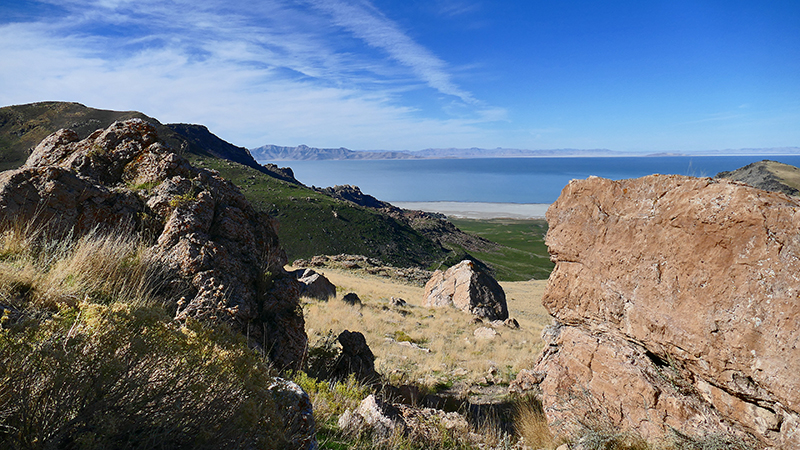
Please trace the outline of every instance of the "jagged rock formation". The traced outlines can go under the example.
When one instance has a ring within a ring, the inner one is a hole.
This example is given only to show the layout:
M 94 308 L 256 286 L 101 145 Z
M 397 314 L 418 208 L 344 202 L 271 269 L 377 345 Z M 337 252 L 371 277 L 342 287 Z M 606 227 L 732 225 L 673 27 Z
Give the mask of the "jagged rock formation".
M 103 110 L 87 107 L 79 103 L 63 102 L 40 102 L 30 104 L 10 106 L 0 108 L 0 170 L 19 168 L 23 164 L 34 147 L 44 138 L 62 128 L 74 131 L 81 140 L 100 128 L 106 128 L 115 122 L 136 118 L 141 119 L 154 126 L 161 140 L 182 156 L 189 154 L 211 156 L 236 162 L 255 169 L 269 176 L 295 184 L 301 185 L 294 177 L 290 169 L 277 167 L 269 164 L 262 166 L 255 161 L 247 149 L 236 146 L 221 139 L 212 133 L 204 125 L 184 124 L 162 124 L 156 119 L 137 111 L 123 111 Z
M 42 140 L 22 168 L 0 174 L 0 215 L 3 220 L 31 220 L 48 227 L 48 232 L 80 235 L 96 227 L 128 226 L 154 236 L 151 249 L 176 276 L 169 287 L 176 293 L 176 319 L 185 320 L 189 318 L 226 323 L 248 335 L 252 342 L 269 351 L 272 360 L 279 368 L 300 368 L 304 359 L 307 341 L 302 314 L 298 306 L 299 282 L 284 272 L 285 254 L 279 247 L 273 219 L 255 211 L 236 187 L 213 172 L 195 168 L 160 141 L 154 127 L 140 119 L 132 119 L 95 131 L 82 141 L 74 131 L 63 129 Z
M 725 434 L 786 449 L 800 447 L 800 258 L 800 203 L 797 199 L 724 180 L 657 175 L 631 180 L 612 181 L 595 177 L 570 183 L 547 212 L 549 227 L 546 243 L 556 264 L 542 302 L 558 323 L 544 332 L 545 348 L 534 370 L 544 377 L 539 387 L 549 423 L 560 431 L 593 417 L 619 429 L 634 429 L 648 439 L 666 435 L 672 430 L 689 435 Z
M 724 178 L 742 182 L 754 187 L 766 190 L 785 193 L 786 195 L 796 196 L 800 195 L 800 168 L 774 161 L 766 160 L 762 160 L 732 171 L 722 172 L 718 173 L 714 178 Z
M 465 260 L 443 272 L 437 270 L 425 286 L 424 305 L 435 307 L 453 306 L 477 316 L 491 320 L 504 320 L 508 318 L 508 310 L 504 291 L 494 278 L 479 268 L 473 261 Z

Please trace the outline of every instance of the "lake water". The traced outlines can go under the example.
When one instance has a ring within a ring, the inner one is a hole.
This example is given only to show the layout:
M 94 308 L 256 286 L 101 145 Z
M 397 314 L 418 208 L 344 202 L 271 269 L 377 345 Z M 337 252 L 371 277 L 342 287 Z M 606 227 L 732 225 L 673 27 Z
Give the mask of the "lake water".
M 296 178 L 304 184 L 322 187 L 346 184 L 359 186 L 363 192 L 388 202 L 440 202 L 553 203 L 564 186 L 572 179 L 583 179 L 593 175 L 612 179 L 635 178 L 655 173 L 700 176 L 713 176 L 719 172 L 733 170 L 763 159 L 770 159 L 800 167 L 800 155 L 760 156 L 639 157 L 602 157 L 464 159 L 289 161 L 277 162 L 281 166 L 292 167 Z

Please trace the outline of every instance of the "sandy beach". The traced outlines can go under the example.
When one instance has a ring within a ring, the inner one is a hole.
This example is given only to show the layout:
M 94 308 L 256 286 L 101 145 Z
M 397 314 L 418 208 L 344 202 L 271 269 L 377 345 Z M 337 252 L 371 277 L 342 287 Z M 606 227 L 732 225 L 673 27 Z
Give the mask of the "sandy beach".
M 405 209 L 439 213 L 456 218 L 483 219 L 505 218 L 518 219 L 543 219 L 550 204 L 491 203 L 467 202 L 391 202 L 396 206 Z

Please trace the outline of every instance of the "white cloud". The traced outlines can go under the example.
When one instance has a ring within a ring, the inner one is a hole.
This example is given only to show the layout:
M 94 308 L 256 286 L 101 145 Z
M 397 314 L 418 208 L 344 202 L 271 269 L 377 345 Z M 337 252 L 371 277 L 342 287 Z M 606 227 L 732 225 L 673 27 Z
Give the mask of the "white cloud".
M 452 81 L 452 77 L 448 72 L 446 63 L 402 32 L 399 27 L 366 1 L 314 0 L 310 2 L 317 8 L 331 15 L 335 23 L 346 29 L 369 45 L 386 51 L 393 59 L 410 68 L 431 87 L 442 93 L 458 97 L 465 102 L 472 104 L 478 103 L 472 94 L 461 89 Z
M 252 9 L 216 2 L 98 0 L 89 8 L 82 2 L 59 2 L 69 13 L 63 17 L 42 18 L 39 22 L 0 24 L 0 105 L 50 100 L 75 101 L 99 108 L 142 111 L 162 121 L 203 123 L 218 135 L 238 145 L 253 147 L 269 143 L 288 145 L 344 146 L 363 149 L 416 149 L 433 146 L 492 145 L 491 138 L 482 128 L 485 123 L 504 119 L 504 110 L 478 105 L 471 94 L 453 84 L 445 63 L 400 32 L 398 28 L 367 3 L 347 4 L 338 1 L 322 9 L 355 36 L 388 52 L 395 61 L 412 69 L 414 76 L 388 60 L 342 50 L 340 41 L 354 38 L 335 33 L 328 16 L 295 8 L 278 1 L 252 3 Z M 420 89 L 422 83 L 468 103 L 457 117 L 439 117 L 403 100 L 404 92 Z

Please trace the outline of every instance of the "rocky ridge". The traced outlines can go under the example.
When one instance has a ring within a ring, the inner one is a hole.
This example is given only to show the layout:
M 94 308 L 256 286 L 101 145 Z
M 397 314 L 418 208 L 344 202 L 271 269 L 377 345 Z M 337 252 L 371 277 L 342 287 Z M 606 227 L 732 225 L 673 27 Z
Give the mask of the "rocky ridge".
M 303 319 L 299 304 L 299 282 L 284 271 L 286 256 L 278 244 L 274 221 L 268 216 L 255 210 L 235 186 L 211 171 L 195 168 L 160 139 L 154 126 L 140 119 L 131 119 L 97 130 L 83 140 L 72 130 L 63 129 L 44 139 L 34 150 L 23 167 L 0 174 L 0 209 L 3 220 L 31 221 L 47 228 L 50 233 L 79 236 L 96 228 L 112 230 L 122 227 L 141 231 L 152 237 L 150 250 L 174 276 L 167 287 L 175 300 L 176 319 L 182 321 L 190 319 L 224 323 L 250 337 L 250 343 L 266 349 L 276 367 L 295 369 L 302 367 L 307 345 Z
M 800 196 L 800 168 L 774 161 L 766 160 L 762 160 L 732 171 L 718 173 L 714 178 L 723 178 L 742 182 L 754 187 L 761 189 L 778 192 L 793 196 Z
M 568 184 L 546 214 L 550 227 L 546 241 L 556 265 L 542 302 L 557 323 L 544 332 L 545 347 L 530 378 L 538 382 L 549 424 L 562 432 L 593 420 L 618 429 L 633 430 L 650 440 L 676 433 L 693 436 L 725 436 L 761 447 L 800 448 L 800 283 L 796 275 L 800 269 L 800 203 L 797 199 L 724 180 L 656 175 L 632 180 L 611 181 L 594 177 Z

